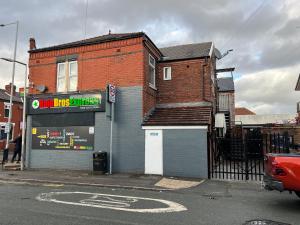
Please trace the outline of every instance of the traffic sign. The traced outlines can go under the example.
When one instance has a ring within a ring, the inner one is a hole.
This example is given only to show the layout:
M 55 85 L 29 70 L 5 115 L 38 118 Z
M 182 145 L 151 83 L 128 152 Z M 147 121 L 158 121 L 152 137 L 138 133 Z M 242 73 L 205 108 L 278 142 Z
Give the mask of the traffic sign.
M 108 102 L 113 103 L 115 103 L 116 95 L 116 86 L 111 84 L 108 84 L 107 90 L 108 92 Z
M 5 126 L 5 133 L 10 133 L 10 126 L 11 128 L 10 123 L 6 123 Z

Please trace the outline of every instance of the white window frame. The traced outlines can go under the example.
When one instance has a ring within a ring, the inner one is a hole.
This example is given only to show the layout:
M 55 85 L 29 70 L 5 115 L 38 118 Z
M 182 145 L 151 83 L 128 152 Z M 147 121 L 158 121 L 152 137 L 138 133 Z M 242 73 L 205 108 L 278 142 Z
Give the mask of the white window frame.
M 172 78 L 172 74 L 171 76 L 172 72 L 171 67 L 163 67 L 163 79 L 166 80 L 171 80 Z M 167 70 L 167 74 L 166 72 Z
M 149 61 L 148 59 L 149 63 L 148 61 L 149 67 L 151 67 L 154 71 L 154 80 L 153 78 L 154 83 L 152 85 L 151 80 L 151 74 L 149 74 L 150 78 L 149 76 L 149 86 L 154 89 L 156 89 L 156 62 L 154 57 L 150 54 L 149 55 Z M 152 58 L 154 62 L 152 65 L 151 60 Z
M 7 117 L 5 114 L 5 112 L 7 109 L 10 110 L 10 106 L 11 107 L 9 102 L 4 102 L 4 118 L 8 118 L 9 117 L 9 113 Z
M 62 62 L 64 63 L 57 63 L 57 82 L 56 91 L 59 92 L 66 92 L 67 88 L 66 85 L 66 78 L 67 80 L 66 76 L 67 74 L 66 65 L 67 67 L 66 62 Z M 63 90 L 58 90 L 59 84 L 59 80 L 60 78 L 64 78 L 65 83 L 63 84 L 65 84 Z M 60 75 L 59 72 L 60 65 L 64 65 L 65 69 L 65 72 L 64 76 L 58 76 Z
M 78 62 L 76 61 L 67 61 L 65 62 L 57 63 L 57 82 L 56 91 L 59 92 L 69 92 L 77 91 L 78 89 Z M 70 81 L 72 77 L 77 77 L 76 88 L 74 89 L 70 90 Z M 60 65 L 64 65 L 65 67 L 65 72 L 64 76 L 59 76 L 59 69 Z M 64 78 L 64 82 L 65 84 L 63 90 L 58 90 L 59 83 L 59 79 L 61 79 Z M 71 69 L 70 69 L 72 64 L 76 64 L 77 68 L 77 73 L 72 75 L 71 74 Z
M 67 81 L 68 91 L 77 91 L 78 89 L 78 65 L 77 61 L 69 61 L 68 64 L 68 77 Z M 77 78 L 76 85 L 76 86 L 75 90 L 71 90 L 70 87 L 70 82 L 71 78 L 72 78 L 75 77 Z M 77 73 L 72 75 L 71 72 L 71 66 L 72 64 L 76 64 Z

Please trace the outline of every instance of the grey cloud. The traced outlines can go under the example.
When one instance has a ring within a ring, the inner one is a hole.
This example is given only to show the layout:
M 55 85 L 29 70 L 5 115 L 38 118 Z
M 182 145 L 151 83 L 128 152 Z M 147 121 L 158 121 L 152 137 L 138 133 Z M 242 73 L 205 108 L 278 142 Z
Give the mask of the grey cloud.
M 234 51 L 219 62 L 218 67 L 235 66 L 238 74 L 243 75 L 274 69 L 278 70 L 295 66 L 299 64 L 300 53 L 299 49 L 300 39 L 295 37 L 300 34 L 300 29 L 293 28 L 300 25 L 298 18 L 290 18 L 289 13 L 291 7 L 299 7 L 295 2 L 276 0 L 245 0 L 241 1 L 231 0 L 163 0 L 153 0 L 149 1 L 141 0 L 89 0 L 87 27 L 87 38 L 107 33 L 110 28 L 114 33 L 123 32 L 145 31 L 159 47 L 168 45 L 207 41 L 214 41 L 216 45 L 222 52 L 233 47 Z M 66 0 L 62 1 L 56 0 L 49 1 L 35 0 L 20 1 L 16 0 L 0 0 L 0 23 L 20 20 L 20 30 L 18 54 L 18 60 L 27 61 L 28 37 L 35 37 L 38 47 L 44 47 L 84 38 L 84 30 L 85 0 Z M 14 37 L 14 26 L 0 29 L 0 56 L 11 57 Z M 241 101 L 254 102 L 251 91 L 244 91 L 243 82 L 237 81 L 237 92 L 241 97 Z M 0 66 L 0 86 L 9 81 L 10 65 L 2 62 Z M 262 100 L 260 104 L 266 104 L 264 110 L 270 107 L 270 100 L 275 93 L 271 92 L 269 97 Z M 19 68 L 17 74 L 17 82 L 22 83 L 22 68 Z M 260 89 L 266 88 L 263 79 L 259 82 L 253 81 Z M 285 107 L 281 99 L 282 107 L 286 109 L 292 106 Z M 290 92 L 284 96 L 290 96 Z

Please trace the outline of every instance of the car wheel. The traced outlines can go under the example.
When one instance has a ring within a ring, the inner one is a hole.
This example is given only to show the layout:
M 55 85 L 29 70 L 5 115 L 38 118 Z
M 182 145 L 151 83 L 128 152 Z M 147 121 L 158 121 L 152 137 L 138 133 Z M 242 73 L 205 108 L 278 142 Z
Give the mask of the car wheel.
M 300 191 L 295 191 L 295 193 L 300 199 Z

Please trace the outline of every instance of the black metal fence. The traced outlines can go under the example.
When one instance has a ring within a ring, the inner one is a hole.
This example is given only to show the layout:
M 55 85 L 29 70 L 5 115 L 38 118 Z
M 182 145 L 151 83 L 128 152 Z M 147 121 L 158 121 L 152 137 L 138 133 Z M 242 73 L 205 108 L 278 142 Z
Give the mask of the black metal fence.
M 294 143 L 294 138 L 286 133 L 287 134 L 282 134 L 276 133 L 278 134 L 269 134 L 265 135 L 265 145 L 266 153 L 290 153 L 291 150 L 293 150 L 297 149 L 297 147 Z
M 259 130 L 251 129 L 238 133 L 232 134 L 228 137 L 224 138 L 217 138 L 216 136 L 211 157 L 210 167 L 211 171 L 210 178 L 217 179 L 249 180 L 262 180 L 264 172 L 264 154 L 269 152 L 276 153 L 288 153 L 293 146 L 293 137 L 288 135 L 282 135 L 278 134 L 266 135 L 261 134 Z

